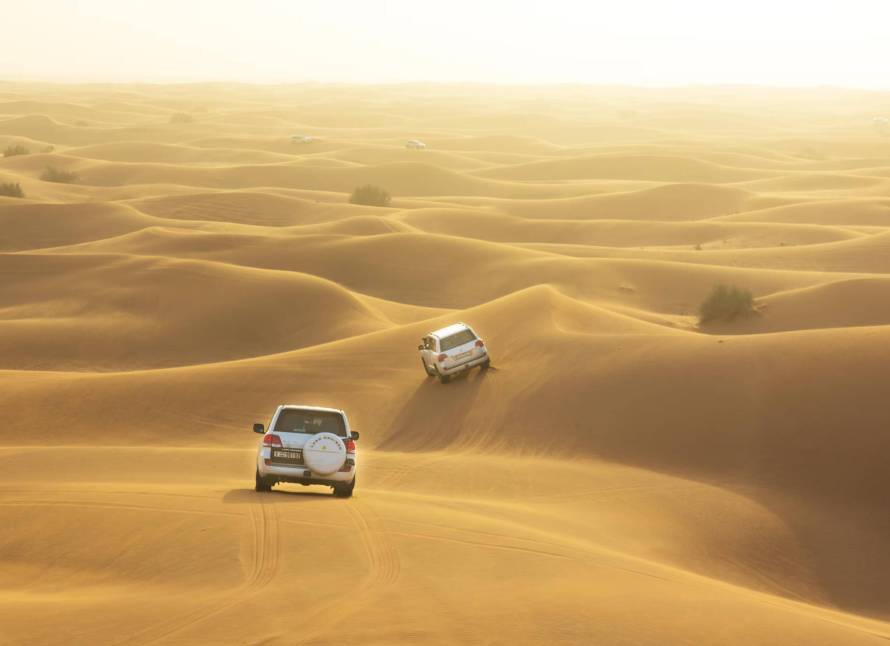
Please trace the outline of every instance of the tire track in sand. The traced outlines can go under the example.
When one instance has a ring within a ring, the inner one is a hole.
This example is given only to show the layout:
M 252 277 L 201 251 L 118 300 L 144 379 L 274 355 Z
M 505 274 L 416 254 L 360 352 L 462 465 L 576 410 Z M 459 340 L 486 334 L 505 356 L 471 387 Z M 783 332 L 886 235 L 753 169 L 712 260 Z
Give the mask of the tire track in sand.
M 365 578 L 350 594 L 353 598 L 360 598 L 370 594 L 381 593 L 397 583 L 401 569 L 401 562 L 390 535 L 377 514 L 368 505 L 354 498 L 345 502 L 347 512 L 363 549 L 367 565 L 367 572 Z M 341 596 L 335 594 L 335 598 L 317 605 L 307 612 L 301 612 L 301 623 L 308 628 L 295 640 L 287 644 L 303 644 L 317 640 L 343 624 L 349 608 L 344 606 Z
M 259 496 L 259 502 L 250 504 L 249 512 L 252 534 L 250 561 L 250 569 L 243 584 L 204 604 L 200 607 L 156 626 L 151 626 L 145 629 L 114 643 L 119 644 L 154 644 L 172 637 L 238 604 L 262 591 L 274 578 L 278 570 L 280 559 L 279 526 L 278 514 L 274 504 L 268 500 L 269 493 Z
M 277 511 L 274 504 L 266 501 L 266 496 L 262 496 L 258 505 L 251 505 L 250 510 L 254 533 L 253 566 L 245 584 L 246 588 L 254 592 L 258 591 L 270 583 L 278 571 L 280 558 L 279 521 Z
M 359 501 L 354 501 L 347 508 L 354 524 L 358 530 L 358 536 L 361 541 L 367 556 L 369 567 L 369 580 L 366 586 L 383 585 L 393 585 L 398 579 L 401 567 L 400 559 L 388 533 L 376 513 L 370 507 Z
M 23 500 L 8 500 L 0 501 L 0 507 L 12 508 L 19 507 L 30 509 L 45 507 L 68 507 L 80 509 L 88 509 L 132 511 L 141 512 L 147 511 L 165 513 L 229 517 L 238 517 L 242 515 L 235 512 L 212 511 L 188 509 L 178 509 L 170 507 L 163 507 L 117 503 L 83 499 L 77 500 L 54 500 L 33 501 L 21 499 Z

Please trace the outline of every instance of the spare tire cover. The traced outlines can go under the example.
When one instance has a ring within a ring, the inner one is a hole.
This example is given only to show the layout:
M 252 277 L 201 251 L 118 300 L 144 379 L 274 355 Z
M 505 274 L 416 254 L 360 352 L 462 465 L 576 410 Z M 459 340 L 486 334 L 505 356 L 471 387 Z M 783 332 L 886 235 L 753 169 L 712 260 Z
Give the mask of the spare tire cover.
M 337 435 L 327 432 L 323 432 L 314 435 L 304 444 L 302 451 L 304 463 L 315 473 L 329 475 L 338 471 L 343 465 L 346 459 L 346 448 L 342 440 Z

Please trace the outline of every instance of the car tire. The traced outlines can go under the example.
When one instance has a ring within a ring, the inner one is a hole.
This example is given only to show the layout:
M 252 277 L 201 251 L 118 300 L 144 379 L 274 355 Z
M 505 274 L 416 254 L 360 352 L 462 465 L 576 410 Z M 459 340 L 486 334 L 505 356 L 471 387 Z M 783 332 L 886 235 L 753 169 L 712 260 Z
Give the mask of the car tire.
M 450 382 L 452 376 L 444 374 L 439 374 L 439 378 L 442 384 L 446 384 L 446 383 Z
M 481 365 L 480 363 L 480 368 L 483 372 L 484 371 L 488 370 L 491 366 L 490 358 L 487 358 Z
M 271 491 L 273 484 L 268 480 L 260 475 L 257 468 L 255 475 L 255 491 L 260 492 L 267 492 Z
M 341 498 L 348 498 L 352 496 L 354 491 L 355 483 L 355 477 L 351 482 L 344 485 L 333 485 L 333 496 Z
M 435 372 L 431 370 L 422 357 L 421 360 L 425 372 L 427 376 L 427 377 L 431 377 L 435 376 Z

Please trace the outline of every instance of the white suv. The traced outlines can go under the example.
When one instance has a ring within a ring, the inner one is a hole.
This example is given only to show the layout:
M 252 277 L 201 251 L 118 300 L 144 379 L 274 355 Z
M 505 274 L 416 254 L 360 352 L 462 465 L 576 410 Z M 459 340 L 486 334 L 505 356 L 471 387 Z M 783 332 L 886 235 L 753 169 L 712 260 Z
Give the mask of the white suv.
M 266 431 L 261 423 L 254 424 L 253 431 L 264 436 L 257 449 L 255 487 L 256 491 L 270 491 L 273 485 L 280 482 L 298 483 L 303 485 L 318 484 L 332 487 L 334 495 L 341 497 L 350 497 L 354 491 L 356 476 L 356 452 L 355 443 L 359 438 L 359 433 L 351 430 L 345 412 L 336 409 L 295 405 L 283 405 L 278 407 Z
M 457 323 L 425 335 L 418 347 L 425 372 L 429 376 L 438 376 L 443 383 L 447 383 L 453 375 L 477 366 L 486 371 L 490 366 L 490 359 L 485 344 L 470 326 L 463 323 Z

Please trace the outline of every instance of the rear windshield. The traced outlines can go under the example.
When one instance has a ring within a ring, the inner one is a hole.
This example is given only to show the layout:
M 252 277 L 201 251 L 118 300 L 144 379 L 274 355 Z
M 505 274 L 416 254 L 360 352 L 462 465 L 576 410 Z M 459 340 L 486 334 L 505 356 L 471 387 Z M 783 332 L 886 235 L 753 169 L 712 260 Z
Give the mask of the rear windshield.
M 476 339 L 476 337 L 474 333 L 468 329 L 466 329 L 440 340 L 440 346 L 442 351 L 446 351 L 465 344 Z
M 274 432 L 304 433 L 311 434 L 322 432 L 329 432 L 342 437 L 346 437 L 346 431 L 343 417 L 339 413 L 322 411 L 316 411 L 297 409 L 284 409 L 280 414 L 275 424 Z

